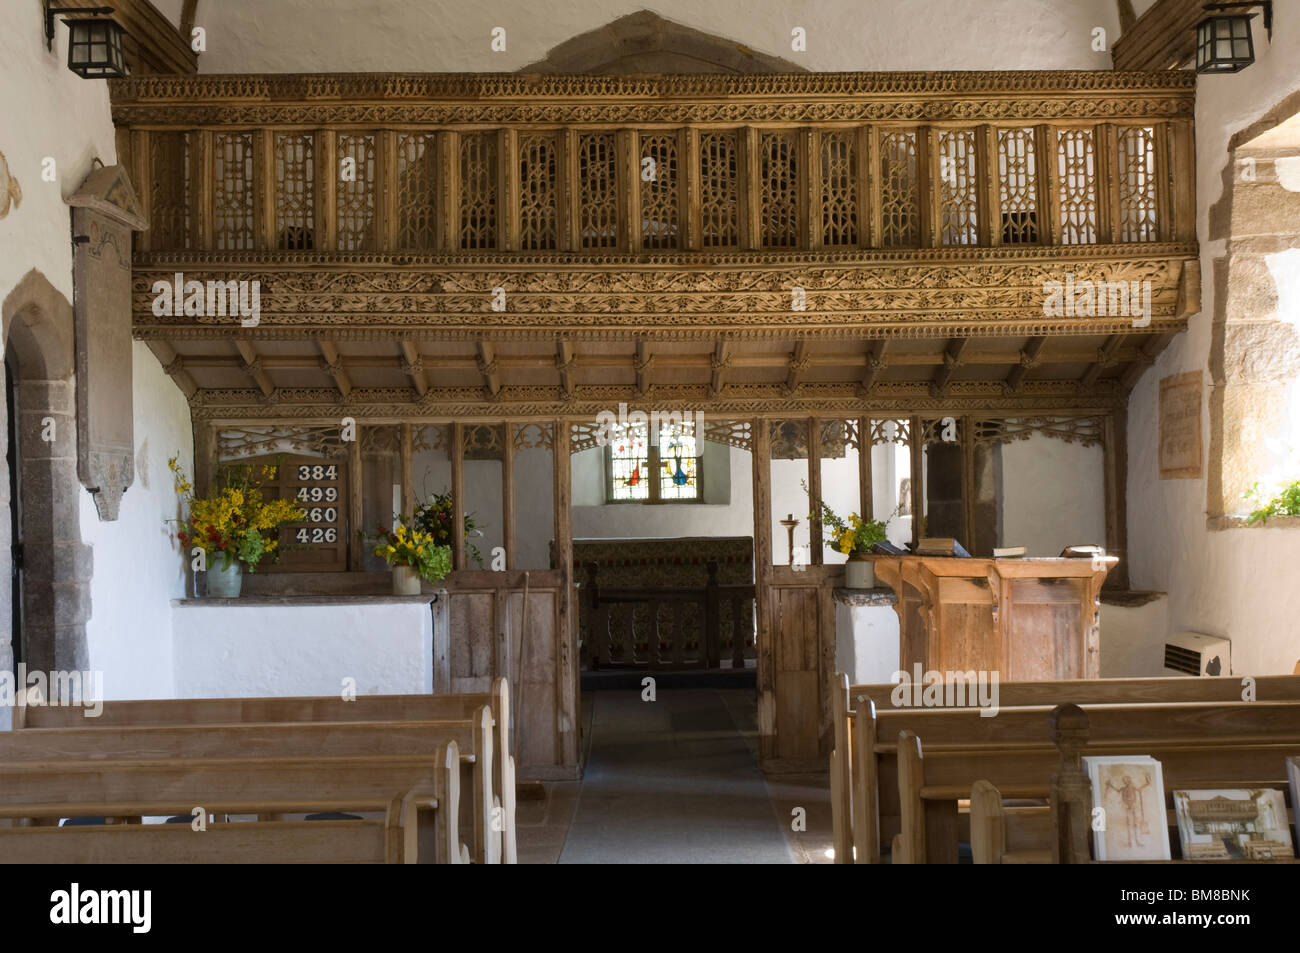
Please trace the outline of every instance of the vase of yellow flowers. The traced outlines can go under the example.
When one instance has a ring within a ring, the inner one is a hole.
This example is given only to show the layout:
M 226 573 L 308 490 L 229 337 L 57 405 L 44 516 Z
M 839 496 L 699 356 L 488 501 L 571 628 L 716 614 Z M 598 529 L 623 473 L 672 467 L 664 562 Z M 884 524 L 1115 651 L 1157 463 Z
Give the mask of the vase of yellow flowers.
M 384 559 L 393 569 L 393 595 L 419 595 L 423 581 L 438 582 L 451 571 L 451 551 L 449 546 L 440 544 L 433 535 L 414 526 L 407 525 L 410 521 L 400 517 L 391 528 L 379 527 L 377 533 L 368 539 L 373 543 L 373 552 Z
M 291 500 L 265 498 L 261 480 L 276 478 L 275 465 L 256 466 L 249 464 L 223 466 L 218 469 L 213 494 L 198 498 L 175 456 L 167 461 L 185 515 L 176 536 L 183 550 L 195 559 L 195 571 L 206 571 L 208 597 L 234 598 L 241 592 L 243 571 L 254 572 L 264 560 L 274 562 L 279 557 L 279 532 L 282 526 L 306 519 L 306 513 Z
M 810 514 L 809 519 L 819 518 L 827 536 L 825 543 L 848 557 L 845 567 L 845 587 L 852 589 L 869 589 L 875 587 L 874 564 L 869 555 L 873 546 L 887 539 L 887 523 L 879 520 L 865 520 L 856 513 L 850 513 L 847 518 L 839 517 L 822 499 L 813 500 L 814 513 Z M 804 482 L 803 486 L 806 492 L 808 487 Z

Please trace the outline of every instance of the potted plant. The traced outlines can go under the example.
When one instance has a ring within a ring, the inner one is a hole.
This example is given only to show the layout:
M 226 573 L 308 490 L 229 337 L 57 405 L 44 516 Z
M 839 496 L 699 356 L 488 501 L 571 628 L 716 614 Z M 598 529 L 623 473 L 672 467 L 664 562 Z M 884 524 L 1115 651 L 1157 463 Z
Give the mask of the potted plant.
M 834 548 L 848 557 L 845 567 L 845 586 L 852 589 L 869 589 L 875 587 L 874 562 L 868 557 L 874 544 L 887 540 L 887 523 L 879 520 L 864 520 L 856 513 L 850 513 L 847 518 L 842 518 L 832 511 L 822 499 L 812 500 L 814 512 L 809 515 L 810 520 L 820 517 L 822 526 L 829 531 L 826 545 Z M 807 485 L 803 482 L 803 487 L 807 493 Z
M 241 593 L 243 568 L 255 573 L 262 560 L 276 561 L 279 555 L 279 531 L 282 526 L 306 519 L 306 513 L 291 500 L 265 499 L 260 478 L 275 479 L 276 465 L 255 466 L 248 464 L 222 466 L 217 471 L 215 492 L 205 497 L 197 497 L 176 457 L 171 457 L 167 463 L 174 476 L 174 486 L 185 514 L 181 527 L 176 534 L 178 542 L 188 553 L 198 548 L 203 554 L 202 567 L 206 569 L 208 596 L 234 598 Z
M 379 527 L 376 536 L 368 538 L 374 544 L 373 553 L 383 558 L 393 569 L 392 591 L 394 595 L 420 595 L 422 581 L 438 582 L 451 571 L 451 550 L 449 546 L 438 543 L 432 535 L 408 523 L 414 522 L 403 517 L 397 520 L 392 528 Z

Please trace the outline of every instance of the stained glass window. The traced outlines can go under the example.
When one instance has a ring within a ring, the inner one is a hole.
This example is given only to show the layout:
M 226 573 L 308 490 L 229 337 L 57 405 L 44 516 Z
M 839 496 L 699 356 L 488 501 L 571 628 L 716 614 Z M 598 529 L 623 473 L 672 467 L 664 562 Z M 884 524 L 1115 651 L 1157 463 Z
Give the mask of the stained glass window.
M 660 430 L 658 445 L 650 444 L 647 438 L 647 427 L 643 425 L 629 427 L 619 432 L 608 446 L 609 500 L 613 502 L 695 501 L 700 499 L 701 460 L 692 425 L 666 425 Z

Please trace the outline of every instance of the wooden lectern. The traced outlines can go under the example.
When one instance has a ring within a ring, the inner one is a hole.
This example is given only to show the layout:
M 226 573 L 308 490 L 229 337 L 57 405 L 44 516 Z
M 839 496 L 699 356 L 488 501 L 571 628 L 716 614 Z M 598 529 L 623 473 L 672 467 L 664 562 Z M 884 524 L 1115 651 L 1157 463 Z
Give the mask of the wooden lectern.
M 918 662 L 924 671 L 996 671 L 1004 681 L 1099 679 L 1099 594 L 1107 573 L 1119 560 L 1109 555 L 1095 561 L 1082 558 L 1027 558 L 1005 559 L 938 557 L 906 555 L 874 557 L 876 577 L 898 595 L 901 669 L 910 673 Z

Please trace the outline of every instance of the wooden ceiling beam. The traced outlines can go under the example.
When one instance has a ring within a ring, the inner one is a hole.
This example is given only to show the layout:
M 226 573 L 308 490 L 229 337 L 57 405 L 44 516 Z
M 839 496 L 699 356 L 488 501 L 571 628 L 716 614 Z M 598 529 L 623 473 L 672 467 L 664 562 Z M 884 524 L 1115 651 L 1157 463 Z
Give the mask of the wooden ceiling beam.
M 1116 355 L 1124 338 L 1123 334 L 1113 334 L 1107 338 L 1104 344 L 1098 349 L 1095 362 L 1088 369 L 1080 380 L 1081 389 L 1090 389 L 1099 378 L 1103 370 L 1115 366 L 1118 362 Z
M 875 384 L 878 372 L 888 366 L 885 356 L 889 341 L 882 339 L 869 342 L 864 358 L 864 369 L 859 388 L 860 393 L 864 396 L 870 394 Z
M 710 358 L 711 379 L 710 384 L 710 391 L 713 396 L 720 395 L 725 385 L 725 373 L 731 363 L 730 341 L 725 338 L 718 338 L 713 353 Z
M 275 389 L 274 384 L 265 368 L 251 341 L 244 338 L 236 338 L 234 343 L 241 360 L 241 369 L 254 381 L 265 397 L 270 397 Z
M 1164 333 L 1149 337 L 1140 348 L 1136 359 L 1125 369 L 1120 378 L 1122 387 L 1126 393 L 1131 390 L 1146 369 L 1154 365 L 1158 356 L 1175 337 L 1176 333 Z
M 937 368 L 932 381 L 931 389 L 933 394 L 942 394 L 947 387 L 956 369 L 962 365 L 962 355 L 971 339 L 965 338 L 956 338 L 950 340 L 943 353 L 943 365 Z
M 559 385 L 562 396 L 567 398 L 573 396 L 575 392 L 575 382 L 577 361 L 571 343 L 565 339 L 558 339 L 556 345 L 555 366 L 559 374 Z
M 151 340 L 146 343 L 151 351 L 159 361 L 165 371 L 188 398 L 193 397 L 199 388 L 192 375 L 186 370 L 186 360 L 178 354 L 168 342 L 161 340 Z
M 639 338 L 636 345 L 636 352 L 633 364 L 636 375 L 636 387 L 639 394 L 644 395 L 649 394 L 653 387 L 651 377 L 652 367 L 656 357 L 650 350 L 650 344 L 645 338 Z
M 1179 69 L 1195 55 L 1196 42 L 1195 27 L 1204 16 L 1204 0 L 1157 0 L 1131 27 L 1127 27 L 1112 46 L 1112 62 L 1115 70 L 1131 70 L 1154 71 Z
M 410 338 L 400 338 L 399 344 L 402 360 L 402 370 L 410 377 L 413 387 L 421 397 L 427 392 L 429 384 L 423 362 L 415 343 Z
M 1003 392 L 1009 396 L 1018 393 L 1023 385 L 1024 380 L 1029 370 L 1040 362 L 1040 357 L 1047 339 L 1043 336 L 1037 336 L 1029 339 L 1020 353 L 1019 362 L 1008 374 L 1004 381 Z
M 497 361 L 494 347 L 491 342 L 481 339 L 476 344 L 477 355 L 476 366 L 483 379 L 484 390 L 491 399 L 499 394 L 501 387 L 501 378 L 499 365 Z
M 341 396 L 346 399 L 352 391 L 352 384 L 348 373 L 344 365 L 337 346 L 332 340 L 325 338 L 318 338 L 316 342 L 322 357 L 320 368 L 331 376 Z
M 807 370 L 811 363 L 807 354 L 807 340 L 798 340 L 794 349 L 789 355 L 787 377 L 783 390 L 788 394 L 792 394 L 797 391 Z

